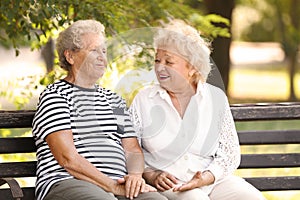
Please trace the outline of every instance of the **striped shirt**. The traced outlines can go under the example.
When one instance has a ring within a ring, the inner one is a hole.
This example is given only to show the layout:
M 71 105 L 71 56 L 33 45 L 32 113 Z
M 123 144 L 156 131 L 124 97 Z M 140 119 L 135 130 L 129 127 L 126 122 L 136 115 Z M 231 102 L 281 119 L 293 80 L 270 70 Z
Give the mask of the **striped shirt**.
M 122 177 L 127 174 L 125 155 L 121 142 L 121 138 L 136 137 L 126 107 L 125 101 L 119 96 L 109 90 L 100 87 L 96 85 L 94 89 L 85 89 L 62 80 L 60 80 L 55 83 L 48 86 L 42 93 L 40 97 L 37 109 L 33 122 L 33 134 L 37 148 L 37 173 L 36 192 L 37 200 L 42 200 L 45 196 L 53 184 L 59 181 L 67 179 L 72 177 L 64 168 L 60 166 L 53 156 L 45 139 L 51 133 L 62 130 L 72 130 L 74 143 L 78 153 L 94 165 L 97 169 L 111 178 L 116 179 Z

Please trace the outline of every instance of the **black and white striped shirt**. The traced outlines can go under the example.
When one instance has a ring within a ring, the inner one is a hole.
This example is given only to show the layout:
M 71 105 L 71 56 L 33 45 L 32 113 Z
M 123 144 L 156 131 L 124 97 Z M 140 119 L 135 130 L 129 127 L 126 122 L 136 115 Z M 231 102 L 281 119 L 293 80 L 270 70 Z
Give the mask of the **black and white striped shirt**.
M 67 179 L 72 177 L 66 170 L 59 165 L 53 156 L 45 140 L 48 135 L 56 131 L 72 129 L 73 134 L 73 138 L 75 146 L 79 154 L 81 155 L 94 165 L 97 169 L 113 179 L 120 178 L 127 174 L 125 156 L 121 142 L 121 138 L 136 137 L 126 107 L 124 100 L 119 96 L 109 90 L 100 87 L 96 85 L 94 89 L 90 89 L 82 88 L 62 80 L 48 86 L 43 92 L 40 97 L 36 113 L 33 122 L 33 134 L 37 148 L 37 171 L 36 194 L 38 200 L 43 199 L 53 184 L 61 180 Z

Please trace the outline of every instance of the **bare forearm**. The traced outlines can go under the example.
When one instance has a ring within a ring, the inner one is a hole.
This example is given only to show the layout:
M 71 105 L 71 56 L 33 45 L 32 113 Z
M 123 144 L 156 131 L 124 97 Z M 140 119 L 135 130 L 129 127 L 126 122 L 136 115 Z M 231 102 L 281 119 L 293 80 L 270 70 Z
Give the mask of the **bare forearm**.
M 138 174 L 142 175 L 142 174 L 144 171 L 144 156 L 142 151 L 140 147 L 136 138 L 125 138 L 121 140 L 123 141 L 122 142 L 126 157 L 126 164 L 127 170 L 129 174 Z
M 113 180 L 101 172 L 94 166 L 88 161 L 84 158 L 79 155 L 74 158 L 71 160 L 67 161 L 66 160 L 62 166 L 73 176 L 78 179 L 87 181 L 92 183 L 100 187 L 106 191 L 111 192 L 118 195 L 124 195 L 124 190 L 122 193 L 121 188 L 121 186 L 118 190 L 116 181 Z
M 142 175 L 144 171 L 144 158 L 142 153 L 140 152 L 132 152 L 130 153 L 126 153 L 126 163 L 127 169 L 129 174 L 138 174 Z
M 204 171 L 202 174 L 202 180 L 203 178 L 201 185 L 201 186 L 210 185 L 214 183 L 215 179 L 214 175 L 209 171 Z
M 150 168 L 146 168 L 144 174 L 143 172 L 143 177 L 146 181 L 148 184 L 149 182 L 149 184 L 154 186 L 155 185 L 154 182 L 158 174 L 162 172 L 161 171 L 152 169 Z

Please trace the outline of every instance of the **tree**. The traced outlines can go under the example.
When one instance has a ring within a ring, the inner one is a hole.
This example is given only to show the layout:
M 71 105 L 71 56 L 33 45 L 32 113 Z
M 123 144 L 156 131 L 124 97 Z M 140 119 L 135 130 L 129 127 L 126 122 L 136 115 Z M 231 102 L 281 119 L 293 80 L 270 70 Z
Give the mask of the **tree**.
M 230 46 L 232 38 L 230 37 L 218 37 L 214 39 L 213 44 L 213 49 L 212 57 L 218 67 L 219 70 L 223 80 L 225 87 L 226 92 L 229 84 L 230 57 L 229 53 L 230 49 Z M 220 15 L 231 21 L 232 17 L 232 12 L 235 5 L 235 1 L 233 0 L 226 0 L 218 1 L 204 0 L 204 2 L 207 8 L 208 13 L 212 13 Z M 216 25 L 219 26 L 223 27 L 227 25 L 228 24 L 221 23 Z
M 47 70 L 52 77 L 47 77 L 40 82 L 46 84 L 54 80 L 55 77 L 51 73 L 53 62 L 54 53 L 53 44 L 51 38 L 55 38 L 58 31 L 75 21 L 81 19 L 95 19 L 101 21 L 106 28 L 106 35 L 110 37 L 135 28 L 157 26 L 163 21 L 173 18 L 180 18 L 188 21 L 199 29 L 209 38 L 213 38 L 219 35 L 227 36 L 228 33 L 226 29 L 220 29 L 214 26 L 214 22 L 227 23 L 226 19 L 213 15 L 204 16 L 198 9 L 194 9 L 187 4 L 182 0 L 154 0 L 150 1 L 138 0 L 102 0 L 100 3 L 99 0 L 75 0 L 71 1 L 67 0 L 1 0 L 0 5 L 0 43 L 15 48 L 17 56 L 19 53 L 19 47 L 25 44 L 30 44 L 33 49 L 44 47 L 42 51 L 47 64 Z M 117 66 L 121 68 L 122 64 Z
M 252 24 L 242 35 L 242 39 L 249 41 L 272 41 L 279 42 L 285 54 L 285 60 L 288 65 L 287 69 L 290 79 L 290 89 L 289 87 L 290 95 L 289 100 L 294 101 L 297 99 L 295 93 L 295 86 L 294 79 L 297 69 L 297 59 L 300 41 L 300 24 L 299 20 L 300 16 L 300 2 L 297 0 L 288 0 L 284 1 L 278 0 L 270 0 L 266 1 L 256 0 L 240 0 L 240 4 L 242 4 L 254 8 L 258 13 L 261 19 Z
M 294 77 L 296 73 L 297 61 L 298 50 L 300 42 L 300 24 L 299 20 L 300 16 L 299 1 L 297 0 L 289 0 L 284 2 L 276 0 L 275 4 L 278 15 L 278 23 L 280 38 L 279 40 L 285 53 L 288 66 L 289 75 L 290 79 L 290 95 L 289 100 L 294 101 L 297 99 L 295 93 L 294 81 Z M 289 20 L 284 20 L 285 16 L 289 18 Z

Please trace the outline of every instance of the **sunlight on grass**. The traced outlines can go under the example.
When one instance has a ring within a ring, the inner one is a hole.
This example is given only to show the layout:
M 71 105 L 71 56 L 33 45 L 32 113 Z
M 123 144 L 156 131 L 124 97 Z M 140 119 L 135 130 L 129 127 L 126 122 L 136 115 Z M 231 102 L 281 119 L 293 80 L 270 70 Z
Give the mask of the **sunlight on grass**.
M 249 99 L 269 101 L 287 101 L 289 96 L 289 77 L 287 71 L 283 70 L 276 70 L 260 69 L 238 68 L 232 68 L 230 74 L 230 83 L 228 89 L 230 97 L 234 99 Z M 297 97 L 300 98 L 300 77 L 299 72 L 295 77 L 295 88 Z
M 300 198 L 300 194 L 299 194 L 300 192 L 298 191 L 273 191 L 271 192 L 263 192 L 263 194 L 266 198 L 268 200 L 299 200 Z

